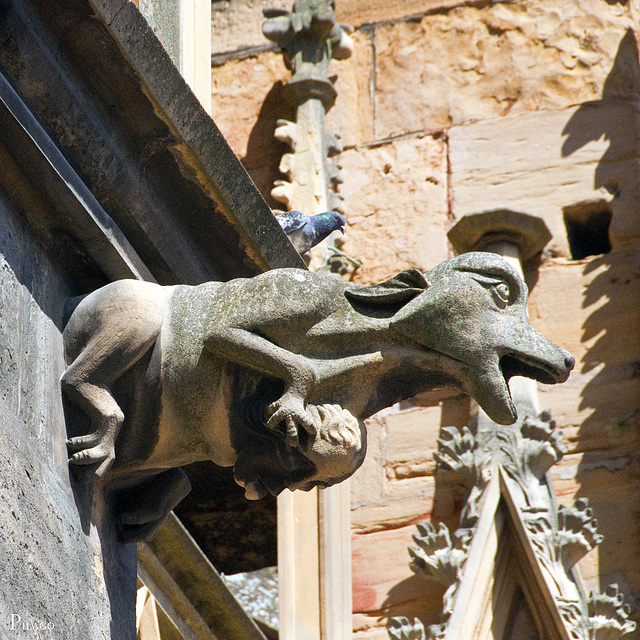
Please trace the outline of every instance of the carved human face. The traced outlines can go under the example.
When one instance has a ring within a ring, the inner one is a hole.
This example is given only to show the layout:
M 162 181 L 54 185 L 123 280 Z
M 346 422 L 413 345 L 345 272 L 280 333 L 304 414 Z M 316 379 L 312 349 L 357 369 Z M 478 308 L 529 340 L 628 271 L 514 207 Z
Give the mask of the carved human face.
M 289 446 L 280 434 L 274 433 L 269 437 L 258 435 L 247 442 L 240 451 L 234 467 L 234 476 L 237 483 L 245 488 L 245 498 L 258 499 L 269 493 L 276 496 L 285 489 L 309 491 L 314 487 L 327 487 L 346 479 L 355 472 L 364 459 L 366 448 L 366 432 L 363 423 L 339 406 L 327 404 L 307 407 L 319 426 L 315 436 L 301 435 L 300 444 L 295 449 Z

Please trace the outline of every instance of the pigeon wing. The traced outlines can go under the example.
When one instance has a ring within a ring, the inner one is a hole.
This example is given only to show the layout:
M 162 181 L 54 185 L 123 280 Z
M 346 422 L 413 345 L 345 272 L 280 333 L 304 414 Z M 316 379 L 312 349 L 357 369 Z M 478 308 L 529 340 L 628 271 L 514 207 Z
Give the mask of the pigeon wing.
M 276 217 L 281 227 L 286 234 L 290 234 L 304 226 L 309 218 L 302 212 L 297 210 L 293 210 L 277 215 Z

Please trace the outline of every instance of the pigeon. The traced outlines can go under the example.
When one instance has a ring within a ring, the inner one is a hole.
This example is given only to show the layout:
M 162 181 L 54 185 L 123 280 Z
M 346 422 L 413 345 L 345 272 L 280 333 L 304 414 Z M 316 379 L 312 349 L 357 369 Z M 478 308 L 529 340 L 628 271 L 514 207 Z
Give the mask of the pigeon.
M 335 211 L 329 211 L 313 216 L 309 216 L 298 210 L 292 210 L 276 216 L 282 228 L 298 252 L 302 255 L 326 238 L 332 231 L 339 230 L 344 234 L 345 218 L 341 214 Z

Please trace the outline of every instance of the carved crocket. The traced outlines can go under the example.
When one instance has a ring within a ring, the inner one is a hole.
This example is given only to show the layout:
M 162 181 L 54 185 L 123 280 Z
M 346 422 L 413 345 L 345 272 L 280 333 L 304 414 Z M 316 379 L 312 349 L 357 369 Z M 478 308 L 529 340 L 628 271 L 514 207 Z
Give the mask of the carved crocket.
M 445 262 L 425 274 L 410 269 L 383 283 L 369 286 L 350 283 L 331 276 L 294 269 L 277 269 L 249 279 L 171 286 L 125 280 L 106 285 L 80 301 L 63 332 L 68 366 L 61 382 L 66 396 L 88 416 L 92 426 L 68 441 L 72 466 L 88 480 L 108 474 L 110 481 L 130 486 L 137 502 L 149 500 L 148 512 L 138 504 L 121 515 L 125 539 L 141 539 L 154 533 L 166 512 L 188 491 L 188 482 L 177 466 L 204 459 L 233 468 L 235 477 L 249 499 L 290 489 L 331 485 L 351 475 L 363 461 L 367 437 L 362 421 L 381 409 L 426 390 L 449 386 L 473 396 L 494 421 L 508 425 L 517 419 L 507 383 L 512 375 L 524 375 L 546 383 L 564 382 L 574 364 L 572 356 L 531 329 L 526 312 L 527 289 L 519 275 L 499 256 L 487 253 L 469 253 Z

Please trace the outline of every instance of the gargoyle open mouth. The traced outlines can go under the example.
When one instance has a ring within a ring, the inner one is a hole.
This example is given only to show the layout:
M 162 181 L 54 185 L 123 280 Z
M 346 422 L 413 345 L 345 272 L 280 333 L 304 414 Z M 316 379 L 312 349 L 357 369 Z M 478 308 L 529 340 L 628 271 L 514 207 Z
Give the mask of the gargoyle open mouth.
M 521 376 L 530 378 L 545 384 L 552 384 L 564 382 L 567 378 L 573 366 L 573 359 L 568 357 L 564 357 L 563 368 L 561 369 L 550 364 L 533 357 L 515 353 L 503 355 L 500 359 L 499 365 L 503 376 L 507 383 L 513 376 Z
M 545 359 L 516 351 L 512 351 L 503 355 L 492 364 L 488 360 L 475 379 L 472 394 L 491 419 L 499 424 L 512 424 L 518 417 L 516 408 L 514 404 L 508 382 L 513 376 L 522 376 L 547 384 L 559 383 L 566 380 L 574 364 L 573 357 L 567 352 L 553 345 L 553 350 L 548 353 L 548 358 Z

